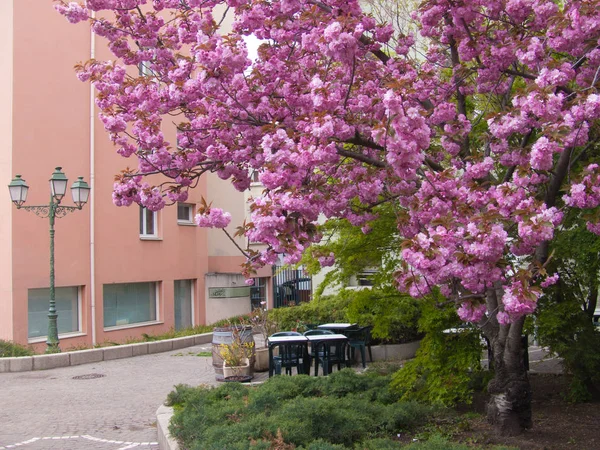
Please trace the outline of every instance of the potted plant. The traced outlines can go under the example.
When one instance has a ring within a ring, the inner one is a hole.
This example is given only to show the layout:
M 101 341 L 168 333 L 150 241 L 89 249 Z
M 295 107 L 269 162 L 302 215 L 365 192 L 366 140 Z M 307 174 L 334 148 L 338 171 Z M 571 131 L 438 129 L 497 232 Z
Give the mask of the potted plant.
M 266 308 L 266 302 L 263 301 L 258 308 L 254 309 L 250 315 L 250 323 L 252 326 L 254 332 L 260 334 L 262 337 L 262 346 L 256 348 L 255 355 L 254 370 L 259 372 L 269 370 L 269 365 L 267 341 L 268 337 L 277 331 L 277 325 L 273 320 L 269 318 L 268 310 Z
M 232 342 L 221 347 L 220 351 L 220 355 L 223 360 L 223 377 L 225 381 L 249 381 L 252 377 L 251 373 L 250 360 L 254 347 L 254 342 L 247 342 L 242 339 L 241 332 L 238 328 L 233 328 L 232 335 Z

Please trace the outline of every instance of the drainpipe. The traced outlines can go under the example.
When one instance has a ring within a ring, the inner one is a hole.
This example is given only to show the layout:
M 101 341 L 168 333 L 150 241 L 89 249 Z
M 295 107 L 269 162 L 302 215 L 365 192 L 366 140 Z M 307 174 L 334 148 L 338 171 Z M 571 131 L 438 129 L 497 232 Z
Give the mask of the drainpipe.
M 90 139 L 89 143 L 90 155 L 90 187 L 91 187 L 89 204 L 90 212 L 90 291 L 91 313 L 91 324 L 92 344 L 94 347 L 97 343 L 96 328 L 96 288 L 95 265 L 95 105 L 94 86 L 90 82 L 90 106 L 89 117 Z M 95 35 L 90 28 L 90 59 L 95 58 Z M 95 11 L 91 11 L 91 18 L 95 19 Z

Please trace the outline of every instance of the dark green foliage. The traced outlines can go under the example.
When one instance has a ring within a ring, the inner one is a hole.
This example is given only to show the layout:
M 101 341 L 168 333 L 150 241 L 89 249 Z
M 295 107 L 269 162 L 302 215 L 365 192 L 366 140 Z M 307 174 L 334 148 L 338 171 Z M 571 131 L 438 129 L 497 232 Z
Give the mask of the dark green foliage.
M 0 340 L 0 358 L 7 357 L 12 357 L 31 356 L 36 353 L 29 347 L 24 346 L 8 341 Z
M 404 448 L 406 448 L 404 444 L 396 440 L 381 438 L 379 438 L 366 442 L 355 449 L 366 450 L 394 450 Z
M 305 449 L 308 450 L 338 450 L 345 449 L 348 448 L 342 445 L 332 444 L 324 440 L 320 439 L 319 439 L 310 443 L 310 445 Z
M 337 295 L 317 297 L 313 301 L 296 306 L 274 309 L 269 312 L 270 316 L 277 324 L 279 330 L 297 330 L 302 332 L 306 330 L 306 324 L 316 324 L 332 322 L 346 322 L 357 323 L 362 326 L 373 325 L 372 336 L 375 342 L 398 343 L 411 342 L 421 337 L 416 326 L 419 315 L 419 301 L 405 295 L 400 294 L 395 288 L 388 287 L 359 290 L 341 290 Z
M 249 387 L 235 383 L 228 383 L 215 388 L 191 388 L 177 385 L 176 391 L 170 394 L 168 400 L 175 408 L 176 413 L 171 423 L 171 433 L 188 449 L 249 449 L 270 448 L 265 444 L 277 442 L 281 449 L 287 444 L 307 449 L 318 450 L 352 448 L 357 444 L 376 438 L 388 438 L 422 424 L 433 411 L 430 407 L 411 403 L 397 403 L 397 397 L 389 389 L 389 378 L 371 374 L 359 375 L 347 369 L 325 377 L 296 376 L 292 377 L 280 376 L 273 377 L 259 387 Z
M 563 231 L 555 238 L 552 248 L 553 253 L 548 269 L 549 273 L 558 272 L 560 276 L 559 282 L 545 291 L 540 303 L 536 319 L 538 341 L 542 345 L 547 346 L 555 353 L 562 357 L 566 371 L 573 375 L 568 398 L 573 401 L 583 401 L 600 396 L 598 385 L 600 381 L 600 332 L 594 328 L 592 317 L 596 308 L 600 283 L 600 237 L 586 230 L 584 225 L 574 223 L 567 217 L 567 231 Z
M 315 324 L 333 322 L 345 322 L 349 320 L 347 314 L 347 308 L 351 299 L 348 297 L 336 296 L 326 298 L 318 299 L 295 306 L 274 309 L 269 311 L 270 318 L 276 322 L 278 330 L 292 330 L 296 329 L 301 332 L 306 331 L 306 324 Z
M 339 296 L 348 296 L 351 300 L 348 305 L 347 315 L 350 322 L 373 326 L 372 337 L 377 341 L 389 343 L 403 343 L 417 340 L 422 337 L 418 330 L 417 323 L 420 316 L 420 301 L 405 294 L 401 294 L 393 285 L 384 285 L 357 291 L 341 291 Z
M 409 361 L 393 376 L 392 387 L 397 390 L 403 400 L 415 400 L 423 402 L 448 406 L 463 403 L 471 403 L 476 381 L 482 382 L 482 370 L 480 361 L 482 350 L 478 331 L 469 329 L 456 333 L 444 333 L 443 331 L 450 328 L 458 328 L 462 324 L 456 315 L 454 305 L 449 303 L 442 306 L 430 299 L 422 302 L 422 315 L 419 321 L 420 331 L 426 333 L 420 345 L 415 358 Z

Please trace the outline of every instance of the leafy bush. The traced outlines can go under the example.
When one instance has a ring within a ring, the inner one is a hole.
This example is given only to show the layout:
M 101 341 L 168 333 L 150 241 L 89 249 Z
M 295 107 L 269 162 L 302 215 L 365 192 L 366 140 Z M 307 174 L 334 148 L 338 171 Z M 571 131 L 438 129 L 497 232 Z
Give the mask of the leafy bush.
M 296 376 L 292 377 L 273 377 L 259 387 L 250 387 L 235 383 L 228 383 L 217 388 L 191 388 L 179 385 L 168 397 L 168 403 L 174 405 L 176 412 L 171 423 L 171 433 L 187 449 L 251 449 L 267 448 L 277 442 L 277 448 L 294 448 L 289 445 L 306 449 L 321 450 L 351 448 L 356 444 L 375 438 L 385 438 L 421 425 L 433 411 L 431 407 L 410 403 L 397 403 L 398 396 L 389 391 L 389 378 L 372 374 L 358 375 L 354 371 L 346 369 L 325 377 Z
M 420 314 L 417 300 L 401 294 L 395 289 L 374 288 L 362 290 L 342 290 L 334 296 L 315 297 L 311 302 L 284 308 L 279 308 L 269 311 L 270 316 L 277 324 L 279 330 L 297 330 L 302 332 L 307 329 L 307 324 L 316 324 L 332 322 L 354 322 L 364 326 L 369 325 L 373 326 L 372 335 L 375 341 L 391 343 L 401 343 L 415 340 L 421 337 L 417 329 L 417 320 Z
M 557 284 L 545 289 L 536 313 L 537 339 L 541 345 L 549 347 L 551 351 L 562 358 L 565 371 L 572 375 L 567 396 L 570 401 L 587 401 L 594 398 L 600 398 L 600 333 L 593 325 L 593 316 L 598 306 L 598 292 L 600 288 L 600 236 L 589 232 L 584 225 L 571 215 L 567 215 L 565 228 L 554 241 L 551 248 L 553 256 L 547 268 L 549 273 L 558 273 L 560 277 Z
M 421 317 L 419 321 L 420 330 L 426 333 L 414 359 L 407 361 L 401 369 L 393 375 L 392 386 L 399 394 L 403 400 L 414 400 L 427 403 L 449 406 L 459 403 L 470 403 L 477 383 L 486 383 L 480 361 L 482 350 L 479 334 L 476 330 L 464 329 L 464 331 L 451 334 L 443 333 L 445 329 L 457 327 L 461 324 L 452 305 L 441 306 L 433 299 L 423 300 Z
M 306 325 L 333 322 L 347 322 L 349 319 L 346 312 L 350 299 L 339 297 L 329 297 L 327 298 L 315 299 L 310 302 L 300 304 L 300 305 L 274 309 L 269 311 L 269 314 L 276 323 L 279 330 L 291 330 L 306 331 Z
M 7 357 L 12 357 L 31 356 L 36 353 L 29 347 L 28 347 L 8 341 L 0 340 L 0 358 Z

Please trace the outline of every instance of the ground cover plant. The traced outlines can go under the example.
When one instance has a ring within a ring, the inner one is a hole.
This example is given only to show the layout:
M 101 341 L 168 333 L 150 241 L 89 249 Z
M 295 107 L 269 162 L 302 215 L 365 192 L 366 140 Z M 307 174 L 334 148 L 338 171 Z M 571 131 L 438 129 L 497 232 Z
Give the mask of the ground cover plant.
M 489 340 L 497 371 L 489 384 L 489 418 L 503 434 L 518 434 L 531 426 L 531 389 L 524 365 L 521 338 L 526 316 L 534 312 L 544 289 L 558 281 L 558 274 L 549 272 L 549 244 L 563 229 L 565 215 L 575 214 L 590 231 L 600 235 L 600 126 L 600 76 L 600 0 L 424 0 L 414 14 L 420 39 L 364 13 L 358 0 L 88 0 L 80 3 L 57 0 L 57 9 L 72 22 L 90 21 L 93 32 L 107 39 L 112 60 L 93 60 L 77 65 L 78 77 L 95 85 L 100 117 L 119 155 L 138 159 L 119 175 L 112 195 L 116 205 L 140 204 L 153 211 L 187 198 L 188 189 L 197 185 L 202 174 L 213 172 L 244 192 L 255 172 L 266 190 L 250 202 L 251 218 L 237 230 L 251 241 L 265 243 L 264 251 L 239 248 L 247 256 L 246 275 L 258 267 L 274 263 L 284 253 L 286 262 L 296 263 L 311 244 L 320 242 L 319 218 L 345 218 L 368 234 L 382 204 L 393 205 L 401 255 L 395 278 L 399 289 L 421 298 L 437 287 L 455 306 L 462 320 L 476 323 Z M 208 201 L 198 206 L 197 224 L 226 230 L 232 216 Z M 246 42 L 252 36 L 260 41 L 256 58 L 250 59 Z M 177 138 L 170 143 L 163 129 L 175 119 Z M 335 255 L 322 254 L 321 265 L 331 265 Z
M 0 340 L 0 358 L 6 357 L 10 357 L 31 356 L 35 353 L 31 348 L 8 341 Z
M 398 396 L 389 389 L 389 378 L 375 374 L 359 375 L 349 368 L 325 377 L 296 376 L 292 377 L 278 376 L 271 378 L 261 386 L 251 387 L 236 383 L 227 383 L 215 388 L 194 388 L 179 386 L 169 396 L 168 403 L 174 406 L 175 412 L 170 428 L 172 435 L 178 439 L 185 449 L 236 449 L 259 448 L 268 449 L 277 439 L 289 446 L 280 448 L 352 448 L 357 444 L 380 438 L 379 447 L 368 446 L 363 448 L 393 448 L 393 440 L 398 434 L 414 429 L 427 420 L 431 420 L 435 408 L 412 402 L 397 403 Z

